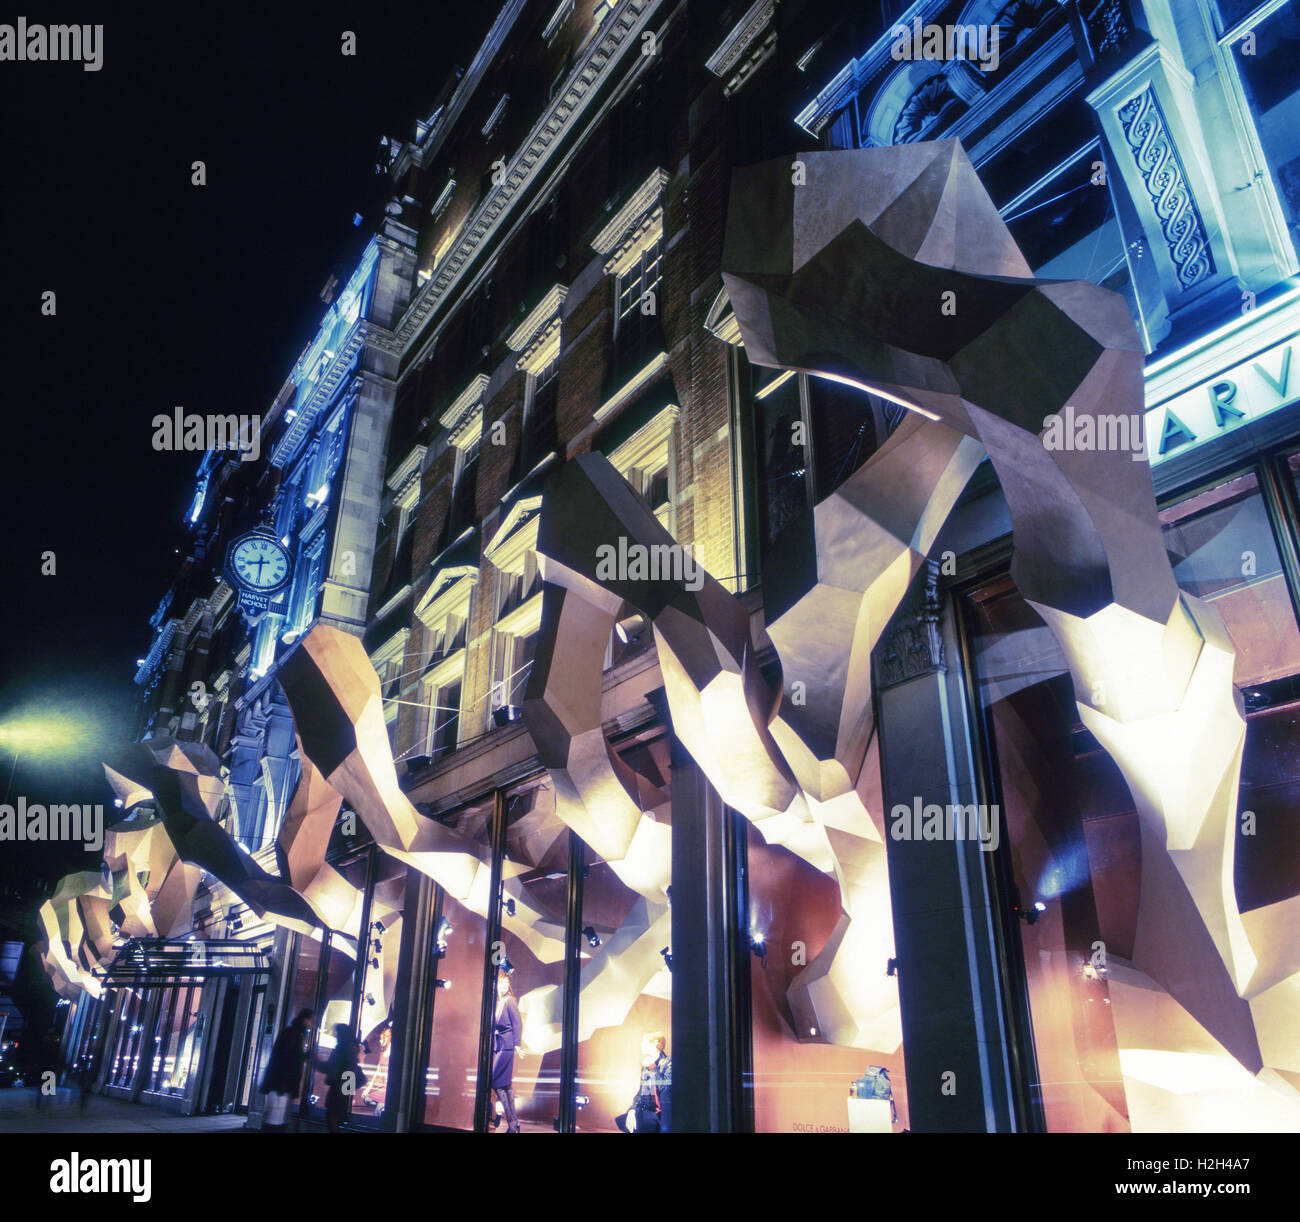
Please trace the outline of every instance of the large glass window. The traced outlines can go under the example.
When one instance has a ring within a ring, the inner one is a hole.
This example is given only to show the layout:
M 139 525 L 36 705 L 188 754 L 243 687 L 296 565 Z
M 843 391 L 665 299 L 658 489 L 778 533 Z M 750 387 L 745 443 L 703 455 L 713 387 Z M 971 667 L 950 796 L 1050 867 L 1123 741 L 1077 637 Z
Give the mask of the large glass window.
M 1238 1131 L 1260 1126 L 1275 1106 L 1268 1093 L 1175 999 L 1132 969 L 1143 868 L 1138 818 L 1127 784 L 1109 755 L 1081 723 L 1065 659 L 1047 626 L 1005 576 L 973 593 L 968 600 L 982 722 L 1004 826 L 1002 849 L 1013 903 L 1032 918 L 1018 922 L 1037 1073 L 1031 1085 L 1049 1131 Z M 1255 813 L 1254 833 L 1237 836 L 1234 885 L 1238 907 L 1245 912 L 1300 893 L 1294 811 L 1300 788 L 1300 703 L 1293 698 L 1291 678 L 1300 672 L 1300 638 L 1269 519 L 1255 475 L 1244 475 L 1181 500 L 1161 512 L 1169 555 L 1181 588 L 1219 608 L 1237 649 L 1236 681 L 1246 701 L 1247 731 L 1238 807 Z M 1096 944 L 1105 946 L 1109 971 L 1095 968 Z
M 352 1032 L 354 1028 L 354 999 L 357 977 L 357 966 L 361 950 L 366 943 L 361 924 L 368 865 L 368 852 L 336 867 L 347 883 L 356 889 L 358 898 L 343 929 L 330 930 L 322 961 L 322 980 L 317 1007 L 316 1047 L 308 1103 L 317 1115 L 324 1115 L 328 1088 L 324 1067 L 338 1043 L 337 1028 L 341 1026 Z
M 505 795 L 505 850 L 502 873 L 502 950 L 511 969 L 509 984 L 523 1024 L 523 1042 L 509 1065 L 509 1056 L 494 1049 L 491 1082 L 512 1079 L 513 1101 L 521 1131 L 551 1132 L 559 1114 L 566 916 L 567 912 L 569 829 L 555 814 L 554 791 L 548 779 L 539 777 Z M 494 1031 L 509 1024 L 499 989 L 494 1006 Z M 489 1115 L 498 1117 L 497 1131 L 507 1131 L 505 1101 L 497 1097 Z
M 431 992 L 431 1026 L 427 1063 L 423 1119 L 426 1124 L 466 1130 L 473 1129 L 478 1077 L 479 1039 L 487 939 L 488 876 L 486 868 L 480 870 L 469 893 L 456 898 L 439 887 L 432 949 L 434 982 Z M 491 798 L 442 817 L 441 821 L 463 838 L 467 849 L 477 854 L 483 864 L 491 863 Z
M 671 804 L 667 800 L 646 814 L 627 853 L 606 857 L 588 845 L 582 891 L 581 987 L 578 1004 L 577 1131 L 616 1132 L 642 1090 L 645 1036 L 663 1037 L 665 1055 L 671 1062 L 671 923 L 667 892 L 671 877 Z M 665 794 L 670 791 L 668 741 L 663 737 L 620 750 L 623 760 Z M 660 1124 L 671 1129 L 671 1084 L 659 1090 Z
M 379 1122 L 389 1100 L 389 1076 L 393 1035 L 393 1006 L 402 933 L 407 868 L 404 862 L 377 851 L 368 915 L 368 930 L 361 949 L 362 977 L 356 1034 L 360 1042 L 359 1064 L 365 1081 L 352 1103 L 352 1120 Z
M 791 987 L 828 944 L 844 911 L 844 901 L 835 876 L 821 871 L 785 847 L 768 844 L 753 824 L 746 824 L 750 923 L 753 1097 L 755 1132 L 904 1131 L 908 1125 L 903 1047 L 868 1049 L 833 1045 L 819 1032 L 798 1026 L 789 1000 Z M 883 810 L 875 741 L 865 772 L 876 780 L 865 796 L 868 810 Z

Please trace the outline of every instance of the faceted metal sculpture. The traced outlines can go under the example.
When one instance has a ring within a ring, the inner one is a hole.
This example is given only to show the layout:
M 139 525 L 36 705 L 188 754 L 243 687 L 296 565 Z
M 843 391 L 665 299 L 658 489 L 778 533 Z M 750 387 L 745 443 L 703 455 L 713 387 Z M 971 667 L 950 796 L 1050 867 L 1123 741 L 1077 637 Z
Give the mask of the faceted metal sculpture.
M 766 625 L 783 664 L 783 690 L 772 691 L 759 673 L 744 611 L 717 583 L 637 582 L 597 576 L 597 548 L 672 545 L 648 508 L 598 455 L 563 466 L 549 481 L 537 546 L 549 599 L 524 715 L 556 780 L 582 808 L 581 820 L 625 837 L 635 806 L 635 785 L 605 761 L 610 755 L 572 699 L 598 651 L 581 640 L 584 630 L 602 636 L 625 601 L 652 622 L 675 732 L 720 794 L 766 835 L 839 879 L 845 914 L 825 950 L 794 983 L 791 1008 L 837 1043 L 890 1050 L 897 1044 L 896 989 L 880 981 L 891 926 L 881 824 L 863 805 L 863 763 L 871 735 L 869 655 L 975 466 L 987 452 L 999 474 L 1013 520 L 1016 584 L 1056 634 L 1070 661 L 1082 718 L 1115 757 L 1137 801 L 1143 834 L 1143 881 L 1135 961 L 1254 1073 L 1267 1062 L 1283 1074 L 1300 1072 L 1300 1039 L 1294 1034 L 1300 953 L 1286 936 L 1293 901 L 1242 917 L 1231 887 L 1235 803 L 1245 721 L 1231 680 L 1233 648 L 1215 609 L 1178 591 L 1163 547 L 1148 465 L 1127 449 L 1050 450 L 1041 436 L 1068 404 L 1077 418 L 1124 413 L 1141 437 L 1144 353 L 1123 298 L 1088 282 L 1036 282 L 959 143 L 948 142 L 800 156 L 797 175 L 786 158 L 734 173 L 722 275 L 751 363 L 850 382 L 906 406 L 912 414 L 865 466 L 785 533 L 765 574 Z

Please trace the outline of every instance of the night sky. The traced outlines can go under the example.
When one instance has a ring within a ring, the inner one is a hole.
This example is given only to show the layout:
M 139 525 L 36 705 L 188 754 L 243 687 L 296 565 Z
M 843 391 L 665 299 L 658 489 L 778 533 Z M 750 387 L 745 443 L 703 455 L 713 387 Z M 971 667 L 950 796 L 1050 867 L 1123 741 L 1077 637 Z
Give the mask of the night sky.
M 372 170 L 381 134 L 409 137 L 415 117 L 426 114 L 453 64 L 467 67 L 499 3 L 357 3 L 96 6 L 25 3 L 17 9 L 30 23 L 103 23 L 103 68 L 89 73 L 76 63 L 0 63 L 0 242 L 4 441 L 0 454 L 6 575 L 0 636 L 0 789 L 33 802 L 112 803 L 98 764 L 134 735 L 139 693 L 131 679 L 150 642 L 149 619 L 176 573 L 199 454 L 153 451 L 151 418 L 182 404 L 187 412 L 262 414 L 327 309 L 319 294 L 332 272 L 341 278 L 378 221 L 391 184 Z M 0 917 L 14 917 L 13 887 L 39 902 L 39 886 L 74 868 L 97 868 L 97 855 L 0 842 L 0 881 L 11 887 Z M 74 738 L 55 758 L 20 757 L 10 786 L 14 756 L 3 727 L 35 718 L 58 721 Z M 206 162 L 207 186 L 191 186 L 193 161 Z M 341 54 L 343 30 L 356 32 L 356 57 Z M 56 316 L 40 314 L 45 291 L 56 292 Z M 55 553 L 56 575 L 42 575 L 42 554 Z M 0 22 L 17 22 L 10 4 Z

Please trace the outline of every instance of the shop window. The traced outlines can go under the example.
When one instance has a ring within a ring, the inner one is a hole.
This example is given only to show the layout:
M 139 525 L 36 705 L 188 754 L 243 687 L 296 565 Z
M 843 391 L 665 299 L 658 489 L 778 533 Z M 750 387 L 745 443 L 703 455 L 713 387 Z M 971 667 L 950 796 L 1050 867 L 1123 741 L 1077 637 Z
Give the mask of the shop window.
M 1179 586 L 1188 593 L 1213 603 L 1221 614 L 1237 650 L 1234 680 L 1246 689 L 1300 672 L 1300 635 L 1280 559 L 1256 476 L 1249 473 L 1197 494 L 1161 511 L 1165 545 Z
M 323 955 L 318 992 L 316 1041 L 307 1106 L 318 1119 L 324 1118 L 328 1089 L 324 1066 L 337 1046 L 340 1025 L 350 1032 L 355 1031 L 354 1010 L 358 962 L 363 948 L 367 943 L 362 930 L 355 924 L 350 928 L 330 930 Z M 365 889 L 369 855 L 364 854 L 336 867 L 344 881 L 362 893 Z M 359 905 L 353 908 L 353 922 L 359 921 Z
M 462 1130 L 473 1130 L 478 1082 L 479 1040 L 485 964 L 488 955 L 486 909 L 488 885 L 485 871 L 490 870 L 492 802 L 490 798 L 439 818 L 442 823 L 461 837 L 467 849 L 478 854 L 481 868 L 471 891 L 457 898 L 439 886 L 436 891 L 431 933 L 432 980 L 429 995 L 430 1020 L 423 1114 L 424 1124 Z
M 352 1100 L 351 1115 L 352 1121 L 379 1123 L 389 1102 L 395 991 L 402 934 L 407 867 L 403 862 L 378 852 L 375 861 L 375 877 L 368 901 L 366 933 L 361 950 L 362 975 L 355 1032 L 360 1044 L 359 1065 L 364 1080 Z
M 522 1020 L 523 1042 L 512 1060 L 504 1051 L 493 1056 L 489 1085 L 512 1079 L 513 1102 L 521 1132 L 552 1132 L 559 1113 L 564 971 L 564 950 L 568 891 L 569 829 L 555 814 L 554 790 L 547 779 L 539 777 L 505 795 L 505 841 L 501 903 L 501 938 L 509 973 L 509 986 Z M 490 1103 L 488 1123 L 502 1133 L 508 1129 L 505 1101 L 498 1090 Z M 499 988 L 493 1004 L 494 1028 L 506 1028 L 508 1021 Z
M 668 1062 L 672 1058 L 671 1001 L 671 919 L 665 891 L 671 880 L 671 803 L 667 800 L 644 817 L 636 851 L 609 861 L 593 846 L 586 847 L 586 872 L 582 886 L 581 988 L 578 1005 L 579 1041 L 577 1059 L 578 1132 L 615 1132 L 641 1091 L 645 1036 L 662 1036 Z M 620 753 L 624 761 L 667 795 L 670 788 L 667 738 L 623 748 Z M 671 1069 L 659 1089 L 660 1123 L 671 1131 Z
M 871 1049 L 831 1045 L 819 1032 L 798 1027 L 787 996 L 793 982 L 825 947 L 843 913 L 842 893 L 834 875 L 823 873 L 785 847 L 768 843 L 755 826 L 747 822 L 747 845 L 751 965 L 753 1109 L 755 1132 L 788 1132 L 905 1131 L 909 1125 L 903 1047 Z M 873 739 L 864 773 L 877 779 L 865 798 L 869 810 L 884 808 L 879 786 L 878 744 Z M 866 1078 L 882 1099 L 850 1097 L 855 1085 Z
M 1255 1126 L 1272 1105 L 1271 1095 L 1168 994 L 1132 974 L 1142 867 L 1138 817 L 1125 780 L 1113 760 L 1081 723 L 1065 659 L 1050 631 L 1006 576 L 969 595 L 968 604 L 981 723 L 1004 830 L 999 854 L 1008 868 L 1013 902 L 1042 905 L 1034 921 L 1017 923 L 1038 1073 L 1030 1088 L 1051 1131 L 1237 1131 Z M 1300 665 L 1300 637 L 1257 477 L 1247 474 L 1181 500 L 1161 511 L 1166 545 L 1180 588 L 1219 609 L 1237 650 L 1236 680 L 1244 696 L 1248 723 L 1237 808 L 1255 813 L 1255 834 L 1237 838 L 1234 883 L 1237 905 L 1247 911 L 1300 894 L 1294 810 L 1300 791 L 1300 706 L 1290 693 Z M 1089 970 L 1098 941 L 1106 946 L 1110 975 Z

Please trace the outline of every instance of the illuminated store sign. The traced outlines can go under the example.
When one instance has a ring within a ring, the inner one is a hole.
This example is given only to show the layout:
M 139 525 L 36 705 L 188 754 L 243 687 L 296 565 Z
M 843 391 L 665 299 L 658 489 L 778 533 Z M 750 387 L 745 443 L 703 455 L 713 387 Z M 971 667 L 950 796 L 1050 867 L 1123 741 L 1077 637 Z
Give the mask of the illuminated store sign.
M 1213 440 L 1248 421 L 1264 417 L 1300 397 L 1300 369 L 1296 366 L 1293 342 L 1280 342 L 1146 411 L 1146 437 L 1152 465 Z

